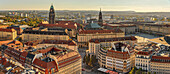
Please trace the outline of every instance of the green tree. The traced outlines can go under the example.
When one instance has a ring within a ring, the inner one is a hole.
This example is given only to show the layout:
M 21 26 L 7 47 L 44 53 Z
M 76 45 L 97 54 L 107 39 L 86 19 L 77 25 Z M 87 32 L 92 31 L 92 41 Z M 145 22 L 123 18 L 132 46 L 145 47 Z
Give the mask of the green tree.
M 87 66 L 90 60 L 90 56 L 89 53 L 87 57 L 86 55 L 86 64 Z
M 135 74 L 141 74 L 142 68 L 141 68 L 137 70 Z
M 151 72 L 148 72 L 148 74 L 151 74 Z

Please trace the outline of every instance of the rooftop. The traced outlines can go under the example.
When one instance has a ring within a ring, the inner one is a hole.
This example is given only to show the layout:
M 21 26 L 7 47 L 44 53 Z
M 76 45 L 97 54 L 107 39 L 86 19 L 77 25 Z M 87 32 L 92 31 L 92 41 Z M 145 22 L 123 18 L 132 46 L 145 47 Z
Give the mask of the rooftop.
M 41 27 L 39 26 L 48 27 L 55 27 L 66 28 L 69 29 L 67 28 L 72 29 L 77 29 L 77 26 L 81 25 L 80 24 L 70 21 L 56 21 L 56 24 L 49 24 L 41 23 L 37 26 Z
M 134 36 L 128 36 L 130 37 L 125 37 L 113 38 L 109 38 L 97 39 L 91 39 L 90 42 L 98 43 L 103 42 L 107 42 L 120 41 L 124 41 L 129 40 L 134 41 L 138 39 Z
M 46 31 L 33 30 L 31 30 L 25 29 L 23 32 L 23 34 L 38 34 L 51 35 L 68 35 L 64 32 L 58 32 Z
M 12 29 L 8 29 L 0 28 L 0 31 L 7 32 L 13 32 L 17 30 Z
M 100 33 L 98 34 L 107 33 L 123 33 L 123 31 L 119 29 L 115 29 L 113 30 L 83 30 L 78 33 L 81 34 L 93 34 Z
M 96 28 L 101 28 L 101 26 L 100 26 L 96 23 L 91 23 L 85 26 L 86 29 L 91 29 L 91 28 L 95 29 Z
M 152 42 L 164 45 L 169 46 L 170 46 L 170 36 L 166 35 L 168 36 L 157 38 L 151 39 L 148 41 Z
M 39 44 L 63 44 L 74 45 L 78 45 L 72 41 L 67 40 L 69 41 L 63 40 L 36 40 L 34 41 L 29 41 L 25 43 L 26 45 L 31 46 L 35 46 Z

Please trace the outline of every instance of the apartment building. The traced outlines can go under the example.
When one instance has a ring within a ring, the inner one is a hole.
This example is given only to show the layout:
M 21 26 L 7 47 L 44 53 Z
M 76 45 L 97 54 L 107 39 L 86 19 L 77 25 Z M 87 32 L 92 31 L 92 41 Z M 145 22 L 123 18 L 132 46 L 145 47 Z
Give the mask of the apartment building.
M 155 54 L 157 55 L 152 56 L 151 62 L 150 65 L 151 69 L 150 67 L 151 70 L 151 73 L 162 74 L 169 74 L 170 72 L 170 60 L 169 51 L 160 51 L 162 52 Z
M 133 44 L 137 42 L 137 38 L 136 38 L 133 36 L 128 36 L 130 37 L 126 37 L 112 38 L 107 38 L 95 39 L 91 39 L 89 42 L 89 53 L 93 54 L 97 56 L 98 54 L 99 49 L 101 49 L 103 47 L 111 47 L 112 45 L 113 44 L 119 42 L 124 42 L 130 44 L 131 46 L 135 45 Z
M 0 28 L 0 40 L 14 40 L 17 36 L 17 31 L 14 29 L 6 29 Z
M 135 65 L 137 69 L 142 68 L 142 70 L 144 70 L 150 72 L 150 65 L 152 54 L 152 49 L 146 48 L 143 50 L 139 51 L 136 55 L 135 61 Z
M 28 41 L 41 40 L 48 39 L 46 40 L 51 39 L 64 40 L 68 40 L 69 38 L 69 36 L 64 32 L 62 32 L 58 31 L 60 32 L 47 31 L 44 29 L 40 31 L 41 30 L 28 29 L 24 30 L 24 31 L 22 35 L 22 39 L 24 42 Z
M 165 25 L 161 24 L 163 25 L 155 24 L 140 24 L 138 25 L 139 31 L 148 33 L 152 34 L 163 35 L 169 35 L 170 33 L 170 25 Z
M 83 30 L 79 31 L 79 33 L 77 37 L 78 43 L 79 45 L 77 46 L 82 47 L 87 47 L 88 45 L 89 40 L 92 39 L 108 38 L 123 37 L 124 37 L 124 32 L 119 29 L 114 29 L 116 30 Z
M 110 70 L 116 70 L 118 72 L 126 73 L 130 71 L 133 66 L 134 68 L 135 64 L 135 53 L 132 47 L 129 45 L 119 42 L 118 43 L 114 43 L 111 48 L 109 46 L 108 48 L 106 47 L 100 49 L 98 55 L 98 62 L 100 66 L 101 67 L 106 68 Z

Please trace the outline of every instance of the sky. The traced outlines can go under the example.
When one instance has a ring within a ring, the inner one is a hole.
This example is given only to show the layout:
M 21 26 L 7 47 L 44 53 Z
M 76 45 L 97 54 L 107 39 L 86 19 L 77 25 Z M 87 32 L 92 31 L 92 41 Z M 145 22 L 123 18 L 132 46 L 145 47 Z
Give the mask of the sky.
M 100 10 L 98 9 L 102 8 L 102 11 L 128 11 L 145 12 L 170 12 L 170 0 L 0 0 L 0 10 L 49 10 L 49 9 L 52 3 L 56 11 L 57 10 Z

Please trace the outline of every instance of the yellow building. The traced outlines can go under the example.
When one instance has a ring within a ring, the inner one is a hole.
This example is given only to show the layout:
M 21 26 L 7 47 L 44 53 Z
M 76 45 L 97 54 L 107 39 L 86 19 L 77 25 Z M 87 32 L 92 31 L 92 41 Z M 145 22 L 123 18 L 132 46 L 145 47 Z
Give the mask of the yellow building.
M 0 40 L 14 40 L 17 36 L 17 31 L 13 29 L 6 29 L 0 28 Z
M 69 40 L 69 36 L 64 32 L 60 32 L 46 31 L 32 30 L 24 30 L 23 34 L 22 35 L 22 39 L 24 42 L 27 41 L 41 40 L 47 39 L 46 40 L 50 39 L 59 40 Z
M 137 69 L 142 68 L 142 70 L 150 72 L 150 63 L 152 52 L 151 50 L 145 48 L 146 50 L 139 51 L 136 55 L 135 61 L 135 65 Z
M 107 68 L 107 69 L 112 70 L 116 70 L 117 72 L 126 73 L 130 71 L 133 66 L 134 68 L 135 64 L 135 56 L 133 48 L 128 45 L 121 43 L 116 43 L 111 47 L 113 48 L 108 47 L 110 48 L 102 48 L 99 50 L 98 57 L 98 62 L 101 68 L 102 67 Z
M 152 34 L 162 35 L 166 35 L 170 34 L 170 25 L 165 25 L 151 24 L 139 24 L 138 27 L 141 32 L 144 32 Z
M 170 57 L 168 56 L 169 57 L 161 56 L 152 56 L 151 62 L 150 67 L 151 65 L 151 73 L 162 74 L 170 74 Z
M 98 54 L 99 49 L 103 47 L 111 47 L 112 45 L 113 44 L 119 42 L 124 42 L 128 43 L 132 46 L 135 45 L 133 44 L 137 42 L 137 38 L 133 36 L 129 36 L 131 37 L 125 37 L 111 38 L 95 39 L 91 39 L 89 42 L 89 47 L 88 45 L 89 49 L 89 53 L 93 54 L 97 56 Z
M 77 37 L 78 43 L 79 45 L 77 46 L 82 47 L 87 47 L 88 45 L 89 40 L 93 39 L 108 38 L 123 37 L 124 37 L 124 32 L 119 29 L 114 29 L 116 30 L 84 30 L 80 31 Z

